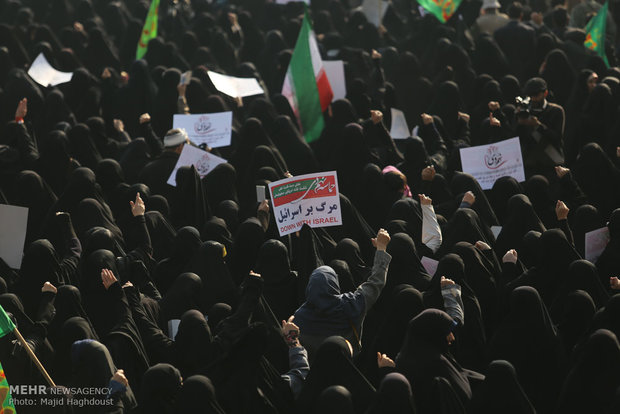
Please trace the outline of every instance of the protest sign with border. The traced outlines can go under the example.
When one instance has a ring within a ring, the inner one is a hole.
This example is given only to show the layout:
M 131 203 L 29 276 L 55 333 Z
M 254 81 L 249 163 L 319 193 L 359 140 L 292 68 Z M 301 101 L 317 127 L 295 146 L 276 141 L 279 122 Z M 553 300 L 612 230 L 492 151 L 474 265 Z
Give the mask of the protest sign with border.
M 465 148 L 460 148 L 461 163 L 463 172 L 470 174 L 478 181 L 483 190 L 491 189 L 496 180 L 505 176 L 510 176 L 514 178 L 519 182 L 525 181 L 525 177 L 519 137 L 509 139 L 488 145 Z
M 231 142 L 232 128 L 232 112 L 223 112 L 219 113 L 199 114 L 191 114 L 187 115 L 181 114 L 175 114 L 173 117 L 173 128 L 177 128 L 184 129 L 193 143 L 197 145 L 205 144 L 212 148 L 229 146 Z
M 331 171 L 292 177 L 269 184 L 273 212 L 275 217 L 280 237 L 300 230 L 304 224 L 314 227 L 322 227 L 342 225 L 337 177 L 336 171 Z

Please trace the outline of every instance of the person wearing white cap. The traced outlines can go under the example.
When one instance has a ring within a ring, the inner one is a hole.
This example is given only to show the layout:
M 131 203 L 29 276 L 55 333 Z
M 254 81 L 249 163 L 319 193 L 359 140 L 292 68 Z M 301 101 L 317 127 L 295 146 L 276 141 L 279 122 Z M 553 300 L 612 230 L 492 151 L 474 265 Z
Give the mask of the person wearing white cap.
M 142 170 L 140 176 L 140 181 L 148 186 L 153 194 L 159 194 L 171 200 L 173 196 L 174 187 L 167 184 L 168 179 L 174 168 L 183 149 L 184 145 L 190 142 L 187 133 L 181 129 L 170 129 L 163 138 L 164 151 L 155 159 L 146 165 Z
M 501 7 L 500 3 L 496 0 L 484 0 L 480 11 L 480 15 L 476 21 L 472 29 L 476 35 L 482 33 L 487 33 L 491 35 L 498 29 L 506 25 L 510 21 L 507 15 L 498 11 Z

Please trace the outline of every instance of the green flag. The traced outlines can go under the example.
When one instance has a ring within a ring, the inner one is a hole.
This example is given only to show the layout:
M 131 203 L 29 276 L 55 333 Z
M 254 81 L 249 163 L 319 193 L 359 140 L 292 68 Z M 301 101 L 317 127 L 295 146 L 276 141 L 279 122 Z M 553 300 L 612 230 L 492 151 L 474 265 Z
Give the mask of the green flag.
M 605 47 L 605 42 L 606 26 L 608 11 L 608 4 L 607 0 L 603 6 L 594 17 L 592 17 L 584 29 L 586 33 L 586 39 L 584 43 L 585 47 L 596 52 L 603 60 L 609 68 L 609 63 L 606 56 Z
M 160 0 L 152 0 L 149 10 L 141 35 L 140 39 L 138 43 L 136 55 L 136 60 L 141 59 L 146 53 L 149 41 L 157 36 L 158 16 L 158 11 Z
M 3 337 L 14 330 L 15 326 L 2 307 L 1 305 L 0 308 L 0 338 Z
M 459 6 L 462 0 L 418 0 L 418 4 L 424 8 L 425 10 L 434 15 L 437 19 L 443 23 L 449 20 Z
M 10 392 L 10 388 L 3 369 L 2 365 L 0 363 L 0 413 L 5 414 L 15 414 L 16 412 L 12 399 Z M 6 316 L 3 310 L 2 313 Z

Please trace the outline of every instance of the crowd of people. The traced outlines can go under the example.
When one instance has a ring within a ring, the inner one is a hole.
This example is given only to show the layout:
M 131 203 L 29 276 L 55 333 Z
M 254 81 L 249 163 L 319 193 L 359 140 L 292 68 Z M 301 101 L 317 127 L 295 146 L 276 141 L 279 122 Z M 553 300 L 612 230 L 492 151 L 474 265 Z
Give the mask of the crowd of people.
M 306 8 L 303 2 L 276 3 L 265 0 L 161 0 L 158 11 L 158 36 L 150 41 L 143 60 L 134 58 L 150 2 L 143 0 L 0 0 L 0 203 L 29 208 L 22 267 L 13 270 L 0 259 L 0 302 L 55 383 L 52 387 L 12 333 L 0 339 L 0 359 L 18 412 L 283 414 L 294 413 L 422 413 L 620 413 L 620 290 L 620 69 L 615 66 L 620 7 L 610 2 L 606 36 L 606 60 L 584 46 L 586 23 L 603 6 L 594 0 L 464 1 L 445 25 L 411 0 L 392 0 L 379 27 L 371 23 L 355 0 L 312 0 L 308 8 L 323 60 L 344 60 L 347 98 L 335 100 L 324 113 L 325 127 L 319 139 L 307 144 L 296 115 L 280 92 Z M 310 228 L 280 237 L 269 200 L 258 202 L 255 189 L 290 176 L 336 170 L 343 225 Z M 205 149 L 227 160 L 202 178 L 192 165 L 178 168 L 175 187 L 167 183 L 185 145 L 194 145 L 183 130 L 173 128 L 173 115 L 225 112 L 233 111 L 232 145 Z M 501 177 L 487 190 L 461 168 L 460 149 L 519 137 L 527 180 Z M 257 79 L 265 94 L 234 99 L 217 91 L 207 71 Z M 51 88 L 38 85 L 25 72 L 40 52 L 58 70 L 73 73 L 71 81 Z M 607 226 L 610 240 L 598 260 L 588 256 L 585 234 Z M 400 141 L 390 137 L 391 108 L 402 110 L 413 136 Z M 21 386 L 43 386 L 44 392 L 24 395 Z M 179 83 L 185 71 L 192 71 L 188 85 Z

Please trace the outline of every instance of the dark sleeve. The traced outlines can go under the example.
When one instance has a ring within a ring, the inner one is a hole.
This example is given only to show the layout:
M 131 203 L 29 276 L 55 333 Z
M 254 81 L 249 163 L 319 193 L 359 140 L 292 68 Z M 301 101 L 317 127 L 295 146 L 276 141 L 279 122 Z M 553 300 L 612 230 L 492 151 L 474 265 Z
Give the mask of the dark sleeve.
M 398 150 L 383 122 L 375 123 L 369 119 L 362 123 L 365 135 L 372 135 L 382 148 L 384 155 L 384 159 L 381 160 L 382 166 L 389 165 L 396 165 L 404 160 L 403 156 Z
M 30 135 L 24 123 L 18 124 L 17 135 L 15 142 L 15 147 L 19 151 L 22 164 L 25 168 L 33 168 L 36 161 L 39 157 L 39 155 L 36 143 L 32 136 Z
M 136 255 L 145 260 L 145 264 L 151 257 L 153 252 L 150 235 L 146 224 L 146 220 L 144 215 L 134 217 L 130 220 L 131 230 L 129 231 L 127 243 L 130 246 L 135 247 L 134 251 Z
M 550 115 L 548 120 L 540 125 L 537 130 L 546 141 L 560 150 L 563 146 L 563 140 L 565 117 L 563 108 L 557 106 Z
M 131 311 L 133 318 L 137 325 L 141 337 L 150 359 L 152 363 L 167 362 L 172 360 L 172 351 L 174 342 L 167 336 L 163 332 L 155 322 L 148 317 L 142 304 L 140 298 L 140 292 L 133 286 L 124 289 Z
M 563 219 L 565 220 L 558 220 L 558 225 L 560 230 L 561 229 L 572 246 L 574 246 L 574 238 L 567 219 Z
M 249 276 L 244 282 L 242 286 L 242 294 L 239 305 L 234 314 L 228 317 L 221 322 L 221 330 L 215 338 L 222 348 L 226 349 L 238 338 L 241 331 L 248 326 L 250 319 L 258 304 L 263 288 L 263 279 L 255 276 Z
M 153 158 L 159 155 L 163 152 L 163 142 L 155 133 L 152 127 L 151 122 L 146 122 L 139 125 L 139 132 L 144 138 L 147 144 L 150 153 Z
M 574 179 L 570 171 L 559 180 L 559 191 L 560 193 L 558 198 L 564 201 L 570 209 L 575 209 L 580 206 L 587 203 L 587 198 L 581 189 L 578 184 Z
M 54 305 L 56 294 L 52 292 L 42 292 L 37 313 L 36 322 L 41 324 L 46 327 L 50 324 L 54 317 L 56 312 Z
M 107 294 L 111 296 L 112 302 L 108 310 L 110 313 L 109 317 L 113 319 L 114 325 L 113 331 L 133 322 L 131 310 L 126 296 L 119 282 L 117 281 L 110 286 L 107 290 Z
M 81 244 L 75 233 L 71 218 L 67 212 L 54 217 L 58 224 L 57 228 L 63 241 L 63 255 L 58 276 L 58 279 L 64 284 L 72 284 L 77 286 L 77 277 L 76 273 L 82 250 Z

